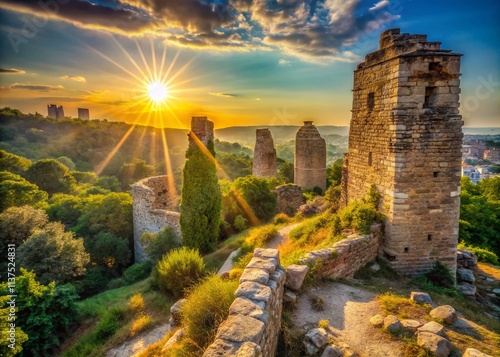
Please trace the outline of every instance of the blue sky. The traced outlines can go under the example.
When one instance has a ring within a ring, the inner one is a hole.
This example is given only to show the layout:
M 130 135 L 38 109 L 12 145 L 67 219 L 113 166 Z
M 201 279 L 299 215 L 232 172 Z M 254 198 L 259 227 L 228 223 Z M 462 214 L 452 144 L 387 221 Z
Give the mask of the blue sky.
M 498 45 L 500 9 L 499 1 L 472 1 L 320 0 L 303 1 L 227 0 L 0 0 L 0 87 L 0 106 L 16 107 L 26 112 L 46 112 L 46 104 L 53 103 L 64 105 L 66 115 L 76 116 L 77 107 L 90 108 L 91 117 L 175 127 L 187 127 L 191 115 L 208 115 L 218 127 L 237 125 L 297 125 L 308 118 L 319 125 L 349 125 L 353 71 L 366 54 L 377 49 L 379 34 L 386 29 L 400 27 L 402 32 L 427 34 L 430 41 L 442 41 L 442 47 L 463 54 L 461 109 L 467 127 L 500 126 L 500 50 Z M 162 106 L 148 103 L 147 84 L 155 78 L 168 82 L 169 96 Z M 164 66 L 160 65 L 166 48 Z

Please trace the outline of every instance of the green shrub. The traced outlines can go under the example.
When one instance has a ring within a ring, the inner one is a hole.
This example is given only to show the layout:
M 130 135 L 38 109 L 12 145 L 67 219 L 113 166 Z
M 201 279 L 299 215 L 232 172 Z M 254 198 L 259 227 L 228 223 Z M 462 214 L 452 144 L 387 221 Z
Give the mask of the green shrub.
M 239 215 L 235 217 L 233 225 L 235 229 L 239 232 L 240 232 L 246 229 L 247 227 L 247 219 L 242 216 L 243 215 Z
M 341 210 L 339 214 L 341 222 L 342 228 L 351 228 L 358 232 L 362 234 L 367 234 L 370 232 L 370 228 L 374 223 L 382 218 L 381 214 L 374 208 L 372 204 L 368 203 L 351 202 L 348 206 Z
M 289 223 L 290 219 L 287 215 L 283 213 L 279 213 L 274 217 L 273 224 L 275 225 L 279 225 Z
M 124 281 L 128 284 L 132 284 L 146 278 L 150 275 L 153 265 L 151 261 L 148 260 L 142 263 L 138 263 L 134 264 L 125 270 L 123 277 Z
M 165 292 L 170 292 L 176 297 L 181 297 L 185 289 L 194 284 L 202 277 L 205 267 L 203 260 L 198 251 L 194 249 L 190 249 L 186 247 L 183 247 L 172 251 L 167 254 L 160 260 L 156 266 L 156 275 L 159 287 Z
M 253 252 L 255 248 L 264 247 L 269 241 L 275 237 L 278 231 L 274 225 L 270 225 L 268 226 L 263 226 L 255 228 L 250 231 L 248 236 L 242 244 L 236 257 L 235 256 L 235 261 L 248 253 Z
M 498 257 L 496 254 L 489 250 L 484 248 L 471 246 L 468 246 L 462 243 L 458 245 L 458 249 L 464 249 L 469 251 L 475 254 L 478 260 L 478 261 L 495 265 L 499 265 L 499 262 Z
M 218 327 L 227 317 L 229 312 L 229 308 L 235 298 L 234 293 L 238 286 L 238 281 L 222 280 L 219 276 L 211 275 L 205 279 L 199 284 L 191 288 L 187 297 L 187 301 L 181 308 L 182 324 L 185 328 L 186 338 L 190 339 L 196 343 L 200 348 L 206 348 L 214 339 Z
M 143 246 L 145 251 L 150 259 L 155 263 L 160 260 L 163 255 L 174 249 L 179 247 L 180 243 L 180 239 L 176 233 L 172 228 L 167 226 L 158 233 L 153 233 L 147 232 L 142 234 L 140 241 Z
M 124 279 L 120 278 L 117 278 L 110 280 L 106 286 L 106 288 L 110 290 L 119 288 L 125 285 L 126 285 Z
M 95 342 L 99 343 L 103 343 L 109 338 L 114 335 L 117 330 L 123 325 L 126 315 L 125 310 L 122 308 L 113 307 L 105 313 L 102 319 L 98 323 L 94 332 L 94 336 Z
M 439 287 L 450 288 L 454 287 L 455 280 L 453 276 L 446 266 L 443 265 L 440 261 L 436 261 L 433 269 L 424 275 L 434 285 Z

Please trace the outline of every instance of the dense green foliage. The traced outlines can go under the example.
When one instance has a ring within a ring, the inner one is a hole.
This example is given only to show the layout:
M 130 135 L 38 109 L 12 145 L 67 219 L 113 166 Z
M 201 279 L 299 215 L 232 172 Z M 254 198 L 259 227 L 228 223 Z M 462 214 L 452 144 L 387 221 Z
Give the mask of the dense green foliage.
M 468 177 L 462 177 L 462 184 L 460 196 L 461 200 L 460 212 L 459 237 L 460 241 L 464 243 L 475 247 L 488 249 L 500 257 L 500 215 L 500 177 L 496 177 L 480 181 L 477 185 L 472 184 Z
M 154 263 L 160 260 L 163 255 L 176 248 L 180 245 L 180 239 L 172 228 L 167 226 L 157 233 L 151 233 L 147 232 L 142 235 L 140 239 L 142 245 L 150 260 Z
M 499 260 L 497 255 L 489 250 L 488 249 L 471 246 L 466 245 L 462 243 L 458 244 L 458 249 L 464 249 L 471 252 L 475 254 L 478 260 L 478 261 L 495 265 L 499 265 Z
M 441 263 L 441 262 L 437 260 L 432 270 L 425 274 L 425 278 L 429 281 L 434 285 L 439 287 L 448 288 L 453 288 L 455 283 L 454 277 L 448 268 Z
M 138 181 L 143 178 L 153 176 L 157 173 L 153 165 L 148 165 L 145 161 L 140 159 L 134 158 L 131 163 L 124 163 L 121 167 L 116 177 L 120 180 L 122 190 L 129 190 L 130 185 Z
M 0 212 L 10 207 L 15 206 L 32 205 L 37 207 L 41 207 L 48 197 L 47 192 L 39 190 L 38 186 L 30 182 L 18 175 L 5 171 L 0 171 Z
M 329 186 L 336 186 L 340 185 L 342 177 L 342 172 L 343 160 L 341 159 L 337 159 L 327 170 L 327 181 Z
M 89 256 L 84 247 L 82 239 L 76 239 L 73 232 L 64 232 L 64 226 L 58 222 L 51 222 L 41 229 L 37 230 L 18 248 L 17 253 L 19 265 L 34 271 L 37 275 L 41 283 L 46 284 L 52 281 L 58 283 L 66 283 L 74 279 L 81 276 L 85 273 L 85 266 L 89 261 Z
M 25 268 L 20 268 L 20 274 L 16 278 L 16 290 L 18 298 L 16 300 L 16 306 L 18 310 L 16 314 L 16 325 L 30 337 L 23 345 L 23 355 L 32 355 L 37 352 L 43 355 L 55 355 L 54 347 L 58 346 L 61 342 L 61 338 L 67 337 L 66 331 L 69 326 L 78 316 L 77 309 L 75 303 L 78 296 L 73 286 L 69 284 L 63 285 L 56 285 L 53 281 L 47 285 L 43 285 L 37 281 L 35 273 L 29 272 Z M 7 291 L 6 284 L 0 284 L 0 294 L 5 296 Z
M 205 266 L 204 262 L 197 250 L 185 247 L 181 247 L 166 254 L 156 265 L 155 273 L 159 287 L 163 291 L 171 293 L 174 297 L 181 297 L 185 289 L 196 283 L 202 276 L 204 274 Z
M 73 186 L 77 181 L 71 176 L 67 167 L 58 161 L 53 159 L 43 159 L 30 166 L 26 172 L 26 176 L 29 181 L 35 183 L 40 189 L 45 191 L 51 195 L 55 193 L 68 193 L 72 190 Z
M 191 288 L 187 297 L 187 301 L 181 308 L 182 324 L 185 329 L 186 338 L 192 340 L 200 350 L 205 349 L 214 340 L 218 327 L 227 317 L 229 312 L 229 308 L 235 298 L 234 293 L 238 286 L 238 281 L 232 281 L 222 280 L 219 276 L 211 275 L 205 279 L 198 285 Z
M 128 241 L 109 232 L 105 231 L 102 231 L 95 235 L 85 239 L 85 249 L 89 252 L 92 265 L 104 267 L 110 274 L 115 276 L 121 274 L 130 261 L 131 257 L 131 252 L 128 246 Z
M 218 239 L 220 220 L 220 216 L 222 201 L 220 189 L 217 177 L 215 163 L 209 155 L 196 146 L 188 149 L 186 156 L 187 160 L 184 167 L 183 174 L 183 180 L 181 198 L 181 210 L 180 223 L 184 246 L 196 248 L 205 253 L 215 250 Z M 209 143 L 209 148 L 214 144 Z

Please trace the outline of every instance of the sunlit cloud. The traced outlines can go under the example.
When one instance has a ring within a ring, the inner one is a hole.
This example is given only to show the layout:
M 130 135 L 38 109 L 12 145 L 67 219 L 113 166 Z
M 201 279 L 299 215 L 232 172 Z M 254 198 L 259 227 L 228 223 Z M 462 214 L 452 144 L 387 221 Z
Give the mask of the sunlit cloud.
M 6 69 L 4 68 L 0 68 L 0 74 L 23 74 L 27 73 L 23 70 L 18 69 L 14 68 Z
M 208 94 L 215 96 L 221 97 L 232 98 L 239 96 L 236 94 L 223 93 L 217 92 L 208 92 Z
M 72 76 L 64 75 L 66 76 L 61 76 L 60 79 L 66 80 L 68 79 L 79 82 L 86 82 L 86 79 L 82 76 Z
M 290 65 L 290 61 L 284 59 L 280 59 L 278 63 L 281 65 Z
M 8 86 L 9 89 L 19 89 L 35 91 L 43 91 L 43 92 L 60 90 L 64 89 L 64 87 L 60 85 L 54 85 L 32 84 L 18 83 L 14 83 Z
M 389 5 L 389 0 L 381 0 L 372 7 L 369 8 L 370 11 L 374 11 L 379 10 Z

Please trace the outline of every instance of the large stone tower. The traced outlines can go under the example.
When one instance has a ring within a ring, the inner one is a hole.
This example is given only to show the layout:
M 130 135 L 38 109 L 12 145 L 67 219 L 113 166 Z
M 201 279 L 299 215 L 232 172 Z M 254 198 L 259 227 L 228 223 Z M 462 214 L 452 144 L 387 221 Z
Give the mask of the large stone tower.
M 277 169 L 277 157 L 271 132 L 269 129 L 256 129 L 256 141 L 254 150 L 253 167 L 253 175 L 257 177 L 268 178 L 276 177 Z
M 295 147 L 294 172 L 294 183 L 302 187 L 311 189 L 315 187 L 319 187 L 324 191 L 326 188 L 326 146 L 325 141 L 320 135 L 317 129 L 312 123 L 312 121 L 304 121 L 304 125 L 298 131 L 296 135 Z
M 364 62 L 360 63 L 354 73 L 353 107 L 349 138 L 349 152 L 346 158 L 343 182 L 344 191 L 342 196 L 345 203 L 360 199 L 365 195 L 371 185 L 375 184 L 382 197 L 379 208 L 386 214 L 385 237 L 381 253 L 399 273 L 412 275 L 430 270 L 436 260 L 441 260 L 454 274 L 456 267 L 456 250 L 458 233 L 462 124 L 462 119 L 459 114 L 460 72 L 460 55 L 440 48 L 440 42 L 427 42 L 427 35 L 400 34 L 399 29 L 390 29 L 381 34 L 379 50 L 367 55 Z
M 207 117 L 192 117 L 191 124 L 191 133 L 193 134 L 203 143 L 206 148 L 209 143 L 214 141 L 214 126 L 213 122 L 207 119 Z M 195 141 L 190 137 L 189 142 L 190 146 L 196 145 Z

